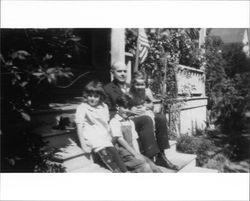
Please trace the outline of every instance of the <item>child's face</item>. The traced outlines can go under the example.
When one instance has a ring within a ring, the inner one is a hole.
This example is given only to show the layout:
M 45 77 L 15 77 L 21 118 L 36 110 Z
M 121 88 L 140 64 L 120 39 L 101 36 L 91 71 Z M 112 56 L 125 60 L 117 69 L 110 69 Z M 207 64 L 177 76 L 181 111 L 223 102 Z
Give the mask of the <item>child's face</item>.
M 129 110 L 130 109 L 126 108 L 119 106 L 118 109 L 118 113 L 121 117 L 126 118 L 129 116 Z
M 90 106 L 95 107 L 98 105 L 99 105 L 100 101 L 100 94 L 93 92 L 92 92 L 88 94 L 87 97 L 87 102 Z
M 134 88 L 138 90 L 143 89 L 145 89 L 146 85 L 145 84 L 145 80 L 143 79 L 136 79 L 134 83 Z

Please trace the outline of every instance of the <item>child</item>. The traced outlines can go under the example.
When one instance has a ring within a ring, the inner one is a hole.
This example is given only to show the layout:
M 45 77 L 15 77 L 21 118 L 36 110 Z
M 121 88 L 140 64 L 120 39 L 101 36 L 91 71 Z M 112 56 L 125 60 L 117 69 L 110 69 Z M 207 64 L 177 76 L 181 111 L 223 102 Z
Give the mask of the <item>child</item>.
M 150 89 L 148 88 L 146 88 L 146 80 L 144 72 L 138 71 L 134 74 L 131 87 L 129 92 L 129 96 L 133 99 L 133 105 L 132 109 L 133 113 L 137 114 L 138 115 L 147 115 L 151 117 L 154 123 L 155 114 L 154 116 L 153 108 L 153 104 L 154 98 Z
M 104 91 L 101 82 L 97 81 L 92 81 L 85 86 L 83 97 L 83 102 L 78 107 L 76 111 L 75 117 L 75 121 L 77 126 L 77 132 L 79 139 L 81 147 L 86 153 L 92 152 L 95 159 L 98 159 L 113 172 L 125 172 L 127 171 L 126 167 L 122 161 L 112 143 L 108 122 L 109 120 L 109 113 L 107 105 L 103 102 L 104 98 Z
M 140 154 L 139 147 L 137 141 L 138 136 L 133 122 L 128 118 L 131 113 L 129 110 L 131 107 L 131 101 L 130 97 L 124 94 L 117 101 L 117 112 L 110 122 L 110 126 L 112 135 L 116 140 L 116 147 L 124 163 L 130 171 L 135 172 L 163 172 L 159 168 L 154 165 L 149 159 L 144 156 Z
M 155 136 L 157 140 L 160 149 L 160 153 L 155 157 L 155 163 L 158 165 L 166 167 L 172 169 L 177 170 L 180 168 L 179 167 L 175 165 L 170 161 L 167 158 L 164 152 L 166 150 L 170 148 L 168 135 L 167 122 L 166 116 L 163 114 L 154 114 L 153 109 L 153 104 L 154 98 L 150 89 L 146 87 L 146 77 L 144 73 L 140 71 L 138 71 L 134 73 L 134 74 L 132 82 L 132 85 L 129 92 L 130 97 L 133 99 L 133 106 L 131 110 L 134 113 L 138 116 L 143 115 L 145 115 L 150 116 L 154 124 Z

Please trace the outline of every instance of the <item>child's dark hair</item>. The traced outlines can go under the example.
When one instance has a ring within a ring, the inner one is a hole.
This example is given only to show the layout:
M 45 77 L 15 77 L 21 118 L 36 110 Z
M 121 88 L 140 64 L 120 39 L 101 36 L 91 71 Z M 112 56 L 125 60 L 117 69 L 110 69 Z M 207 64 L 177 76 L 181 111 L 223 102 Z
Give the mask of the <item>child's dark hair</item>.
M 126 94 L 122 94 L 117 100 L 116 102 L 117 106 L 118 106 L 130 109 L 131 108 L 133 107 L 133 102 L 131 98 L 131 97 Z
M 92 80 L 94 81 L 90 81 L 84 88 L 83 93 L 83 98 L 85 102 L 87 98 L 87 96 L 91 93 L 95 93 L 100 95 L 100 103 L 102 103 L 105 99 L 106 96 L 103 88 L 103 84 L 100 81 L 96 80 Z
M 142 71 L 138 71 L 134 72 L 132 77 L 131 86 L 132 92 L 134 90 L 134 86 L 136 82 L 137 79 L 143 79 L 145 82 L 146 84 L 146 74 Z

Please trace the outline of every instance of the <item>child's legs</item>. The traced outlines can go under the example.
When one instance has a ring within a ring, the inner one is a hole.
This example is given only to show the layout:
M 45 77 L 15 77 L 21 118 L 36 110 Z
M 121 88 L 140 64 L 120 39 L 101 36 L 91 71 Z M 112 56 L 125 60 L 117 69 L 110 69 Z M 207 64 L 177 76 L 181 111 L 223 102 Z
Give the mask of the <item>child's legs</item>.
M 160 151 L 164 151 L 164 150 L 169 148 L 170 147 L 169 142 L 169 134 L 167 126 L 167 120 L 165 115 L 160 114 L 156 114 L 155 117 L 155 133 L 157 141 Z
M 114 172 L 127 172 L 127 169 L 119 155 L 114 147 L 107 147 L 97 152 L 101 160 L 106 166 L 109 169 Z
M 147 163 L 146 160 L 144 160 L 138 159 L 125 149 L 123 147 L 119 147 L 118 150 L 119 154 L 121 157 L 124 163 L 129 171 L 137 173 L 144 172 L 153 172 L 151 168 Z
M 155 130 L 155 115 L 151 110 L 147 110 L 145 114 L 145 115 L 149 116 L 152 120 L 153 122 L 153 126 Z

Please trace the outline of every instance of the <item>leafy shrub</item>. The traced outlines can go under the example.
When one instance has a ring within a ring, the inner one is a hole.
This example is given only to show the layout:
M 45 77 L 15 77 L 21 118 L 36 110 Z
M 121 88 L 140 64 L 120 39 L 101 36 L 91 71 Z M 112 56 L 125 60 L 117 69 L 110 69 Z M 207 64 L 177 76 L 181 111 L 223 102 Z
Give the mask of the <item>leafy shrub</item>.
M 213 142 L 211 140 L 203 138 L 204 137 L 196 137 L 185 135 L 184 135 L 177 139 L 177 150 L 184 153 L 191 154 L 196 154 L 197 156 L 197 165 L 200 166 L 201 166 L 207 162 L 210 156 L 211 155 L 209 154 L 215 150 L 215 146 Z
M 1 171 L 8 172 L 60 172 L 64 170 L 56 164 L 50 164 L 51 153 L 46 153 L 41 149 L 44 145 L 40 138 L 30 134 L 30 126 L 31 118 L 29 115 L 32 109 L 43 104 L 47 104 L 55 97 L 52 90 L 54 86 L 64 80 L 69 80 L 73 76 L 71 68 L 78 54 L 84 47 L 80 37 L 77 34 L 76 30 L 70 29 L 1 29 L 1 51 L 0 55 L 1 69 L 1 162 Z
M 210 159 L 208 159 L 207 163 L 202 167 L 204 167 L 212 169 L 216 169 L 220 171 L 218 172 L 224 172 L 224 169 L 227 164 L 229 164 L 229 161 L 227 157 L 223 154 L 217 154 L 216 156 Z
M 148 85 L 153 91 L 155 98 L 162 100 L 164 110 L 163 112 L 169 113 L 169 130 L 171 136 L 175 137 L 179 134 L 178 128 L 179 114 L 181 106 L 181 102 L 177 98 L 177 92 L 176 73 L 178 64 L 200 68 L 203 58 L 201 53 L 197 46 L 197 41 L 199 34 L 199 29 L 184 29 L 172 28 L 173 29 L 162 28 L 158 29 L 152 28 L 146 30 L 150 46 L 147 58 L 141 65 L 140 63 L 138 68 L 146 72 Z M 126 29 L 126 43 L 125 50 L 131 53 L 135 58 L 136 50 L 137 29 Z
M 54 150 L 49 151 L 45 151 L 44 147 L 46 144 L 41 137 L 30 132 L 32 128 L 29 122 L 25 122 L 21 119 L 17 119 L 18 123 L 14 124 L 13 123 L 9 124 L 8 123 L 2 124 L 1 145 L 1 172 L 64 172 L 64 169 L 60 165 L 56 164 L 50 163 L 54 152 Z
M 177 144 L 177 150 L 184 153 L 191 154 L 196 154 L 196 153 L 198 149 L 199 145 L 198 141 L 194 137 L 186 135 L 184 135 L 179 138 L 178 137 Z

